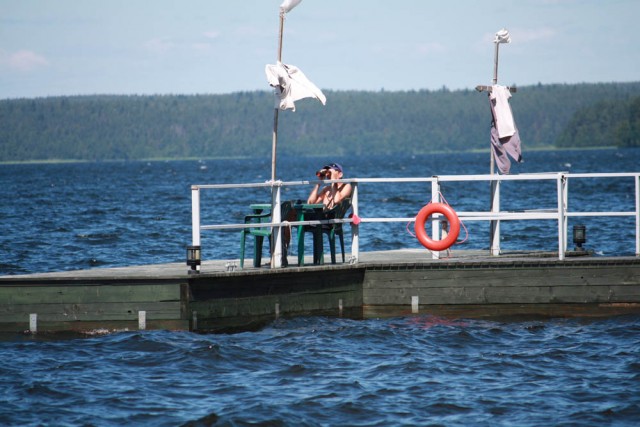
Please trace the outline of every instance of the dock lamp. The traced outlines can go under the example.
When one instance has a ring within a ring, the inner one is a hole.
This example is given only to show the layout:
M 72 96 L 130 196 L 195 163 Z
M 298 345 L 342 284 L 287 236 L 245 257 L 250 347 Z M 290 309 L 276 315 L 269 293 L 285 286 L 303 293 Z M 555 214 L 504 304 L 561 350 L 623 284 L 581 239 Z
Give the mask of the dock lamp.
M 187 257 L 186 264 L 190 267 L 189 274 L 197 274 L 200 272 L 201 258 L 201 246 L 187 246 Z
M 586 242 L 586 225 L 574 225 L 573 230 L 573 241 L 576 246 L 575 249 L 577 251 L 582 251 L 586 250 L 581 246 Z

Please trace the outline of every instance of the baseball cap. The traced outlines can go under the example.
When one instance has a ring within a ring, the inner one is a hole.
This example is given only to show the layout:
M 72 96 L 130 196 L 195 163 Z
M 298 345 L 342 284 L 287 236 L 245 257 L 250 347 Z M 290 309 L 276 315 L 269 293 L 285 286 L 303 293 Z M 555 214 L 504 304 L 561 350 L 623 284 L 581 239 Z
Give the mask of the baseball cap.
M 343 172 L 343 169 L 341 165 L 337 163 L 331 163 L 324 166 L 323 169 L 330 168 L 336 170 L 340 172 Z

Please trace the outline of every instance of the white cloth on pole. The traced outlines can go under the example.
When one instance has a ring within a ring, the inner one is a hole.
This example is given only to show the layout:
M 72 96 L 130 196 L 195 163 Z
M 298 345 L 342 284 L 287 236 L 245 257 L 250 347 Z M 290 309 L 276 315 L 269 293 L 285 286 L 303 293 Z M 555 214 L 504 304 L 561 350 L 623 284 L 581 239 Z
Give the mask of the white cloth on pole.
M 518 130 L 513 136 L 499 139 L 496 128 L 492 125 L 490 133 L 490 137 L 492 149 L 495 161 L 500 173 L 505 174 L 510 174 L 511 161 L 509 160 L 509 156 L 519 163 L 523 161 L 521 149 L 521 143 Z
M 521 147 L 521 142 L 519 133 L 516 127 L 508 100 L 511 96 L 509 89 L 503 86 L 493 85 L 489 97 L 493 120 L 490 137 L 493 155 L 499 170 L 502 174 L 506 174 L 510 173 L 511 162 L 509 156 L 519 163 L 523 161 Z M 507 127 L 507 131 L 501 128 Z
M 494 119 L 496 123 L 496 128 L 498 132 L 499 138 L 503 138 L 512 136 L 515 134 L 516 130 L 515 124 L 509 103 L 509 99 L 511 96 L 511 92 L 507 87 L 498 85 L 493 85 L 490 95 L 490 98 L 492 102 L 494 113 Z
M 322 91 L 311 82 L 307 78 L 300 69 L 295 66 L 284 64 L 280 62 L 276 64 L 266 64 L 265 71 L 268 83 L 275 88 L 275 92 L 276 98 L 274 107 L 282 110 L 291 109 L 295 112 L 295 101 L 305 98 L 317 98 L 324 106 L 326 103 L 326 98 Z
M 280 9 L 286 13 L 288 13 L 289 12 L 299 4 L 300 4 L 302 0 L 284 0 L 282 4 L 280 5 Z

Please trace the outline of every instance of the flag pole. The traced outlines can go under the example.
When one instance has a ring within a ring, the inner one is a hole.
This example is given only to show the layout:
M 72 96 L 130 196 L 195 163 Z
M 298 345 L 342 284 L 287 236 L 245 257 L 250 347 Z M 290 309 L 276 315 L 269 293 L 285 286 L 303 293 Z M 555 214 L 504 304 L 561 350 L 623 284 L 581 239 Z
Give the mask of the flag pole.
M 280 102 L 276 102 L 274 109 L 274 115 L 272 141 L 272 168 L 271 172 L 272 194 L 272 223 L 281 223 L 280 202 L 280 193 L 281 183 L 276 183 L 276 168 L 279 109 L 284 109 Z M 298 5 L 303 0 L 284 0 L 280 6 L 277 57 L 277 68 L 282 68 L 282 56 L 283 34 L 285 15 Z M 273 227 L 272 237 L 271 266 L 273 268 L 281 266 L 282 238 L 281 227 Z M 277 94 L 285 89 L 281 80 L 282 76 L 278 72 L 278 83 L 272 82 L 268 70 L 267 77 L 273 87 L 280 86 L 276 90 Z M 304 78 L 304 75 L 300 72 L 298 78 Z M 320 94 L 323 98 L 318 98 L 324 103 L 324 95 Z M 288 79 L 286 85 L 288 90 L 289 83 Z M 313 93 L 314 96 L 318 97 L 317 93 Z
M 493 74 L 492 85 L 496 85 L 498 80 L 498 69 L 499 47 L 499 42 L 495 41 L 494 58 L 494 69 Z M 495 162 L 492 150 L 490 150 L 490 173 L 492 176 L 495 172 L 495 165 L 494 167 Z
M 499 255 L 499 248 L 500 222 L 493 219 L 490 223 L 490 251 L 492 255 Z M 490 195 L 490 208 L 492 212 L 499 211 L 499 182 L 492 180 L 490 186 L 491 190 Z M 497 85 L 498 75 L 499 42 L 496 38 L 494 42 L 495 46 L 494 53 L 494 67 L 492 85 Z M 490 143 L 490 174 L 492 177 L 495 173 L 495 161 L 493 152 L 494 148 Z
M 500 43 L 510 43 L 511 39 L 508 30 L 503 28 L 495 34 L 494 45 L 494 68 L 493 73 L 492 86 L 477 85 L 476 88 L 479 92 L 487 91 L 490 95 L 494 86 L 497 85 L 498 79 L 499 47 Z M 500 220 L 490 220 L 490 246 L 492 255 L 500 255 L 500 250 L 499 244 L 500 238 Z M 490 206 L 491 212 L 499 212 L 500 208 L 499 191 L 500 181 L 492 178 L 491 181 Z M 490 176 L 495 175 L 495 163 L 493 142 L 490 146 Z M 516 87 L 508 87 L 510 92 L 516 92 Z
M 497 85 L 498 79 L 499 45 L 504 42 L 509 43 L 510 39 L 509 33 L 505 28 L 496 33 L 494 41 L 495 46 L 494 51 L 494 67 L 492 85 Z M 500 254 L 500 220 L 492 220 L 490 223 L 490 249 L 491 255 L 496 256 Z M 496 180 L 491 180 L 491 194 L 490 198 L 491 212 L 500 212 L 500 182 Z M 495 173 L 495 161 L 493 153 L 493 147 L 490 145 L 490 173 L 493 177 Z
M 279 109 L 277 104 L 274 109 L 273 133 L 272 136 L 272 157 L 271 180 L 275 182 L 276 176 L 276 154 L 277 144 L 278 122 Z M 279 33 L 278 38 L 277 61 L 278 63 L 282 61 L 283 31 L 284 25 L 285 10 L 281 7 L 279 17 Z
M 282 247 L 282 235 L 280 226 L 272 229 L 271 238 L 272 239 L 270 264 L 271 268 L 281 267 Z M 272 156 L 271 179 L 273 185 L 276 179 L 276 169 L 278 126 L 279 108 L 277 103 L 274 108 L 274 114 L 272 138 Z M 272 221 L 278 223 L 282 221 L 280 214 L 280 188 L 272 186 Z M 282 59 L 283 32 L 286 9 L 281 6 L 279 16 L 279 27 L 277 57 L 277 63 L 281 63 Z

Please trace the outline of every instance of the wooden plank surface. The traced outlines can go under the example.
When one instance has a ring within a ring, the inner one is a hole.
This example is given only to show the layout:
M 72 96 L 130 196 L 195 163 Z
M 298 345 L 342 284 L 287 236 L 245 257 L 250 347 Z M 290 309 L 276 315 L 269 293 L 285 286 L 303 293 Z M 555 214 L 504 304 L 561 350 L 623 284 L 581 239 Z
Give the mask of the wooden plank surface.
M 402 249 L 398 250 L 367 252 L 361 252 L 357 264 L 325 264 L 320 266 L 308 265 L 302 267 L 292 264 L 285 268 L 269 269 L 266 262 L 264 266 L 257 268 L 245 265 L 245 269 L 238 269 L 239 260 L 205 260 L 202 264 L 201 275 L 225 276 L 230 275 L 251 276 L 257 274 L 277 274 L 287 271 L 299 271 L 312 274 L 317 271 L 357 267 L 369 269 L 379 269 L 402 270 L 414 268 L 449 269 L 453 266 L 481 266 L 478 268 L 487 268 L 492 265 L 530 265 L 534 267 L 545 265 L 588 265 L 596 266 L 614 263 L 640 263 L 640 257 L 568 257 L 563 261 L 557 261 L 557 255 L 552 252 L 528 251 L 503 252 L 500 256 L 491 256 L 487 250 L 454 250 L 450 257 L 437 260 L 431 259 L 431 253 L 425 249 Z M 38 280 L 52 282 L 59 281 L 74 282 L 123 279 L 132 281 L 187 280 L 195 276 L 188 275 L 188 266 L 184 263 L 165 263 L 167 264 L 139 265 L 126 267 L 104 268 L 6 276 L 0 276 L 0 287 L 15 283 L 37 283 Z

